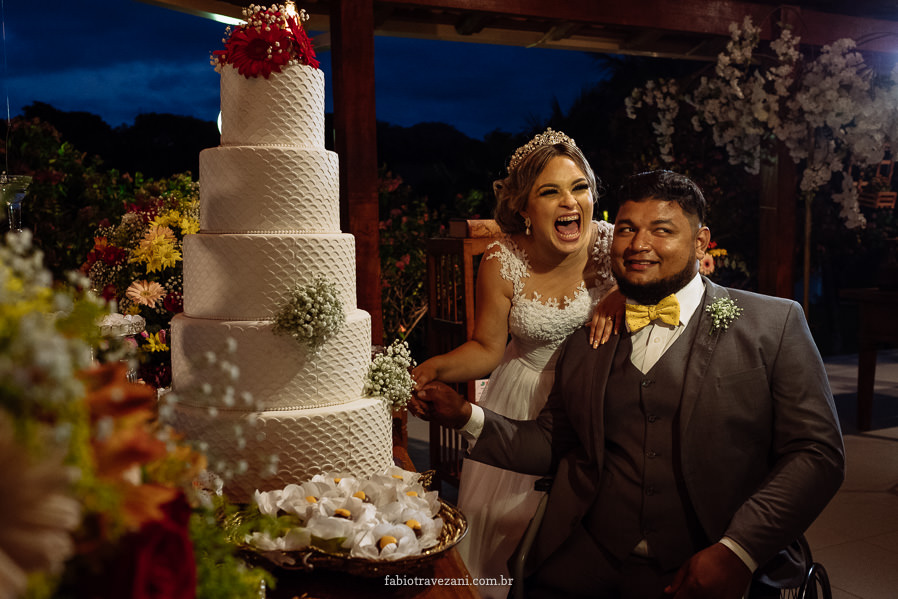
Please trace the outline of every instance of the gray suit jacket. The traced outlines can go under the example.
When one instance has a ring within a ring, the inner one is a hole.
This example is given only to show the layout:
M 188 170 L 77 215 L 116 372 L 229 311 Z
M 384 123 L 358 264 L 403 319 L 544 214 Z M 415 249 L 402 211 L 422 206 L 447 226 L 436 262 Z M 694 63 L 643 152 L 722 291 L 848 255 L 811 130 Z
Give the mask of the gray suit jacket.
M 685 489 L 708 539 L 715 541 L 727 535 L 741 545 L 771 574 L 767 580 L 776 582 L 794 574 L 795 564 L 785 559 L 784 549 L 805 531 L 837 491 L 844 478 L 844 449 L 834 403 L 824 367 L 799 305 L 792 301 L 721 287 L 705 279 L 706 295 L 696 313 L 700 325 L 689 357 L 678 426 L 682 441 L 679 458 Z M 585 327 L 572 335 L 564 345 L 556 367 L 555 384 L 544 409 L 535 421 L 513 421 L 486 410 L 485 426 L 469 458 L 520 472 L 554 476 L 547 509 L 526 567 L 528 576 L 565 541 L 595 500 L 604 458 L 604 393 L 619 335 L 597 349 L 590 348 Z M 732 297 L 744 311 L 729 327 L 711 332 L 711 318 L 704 308 L 720 297 Z

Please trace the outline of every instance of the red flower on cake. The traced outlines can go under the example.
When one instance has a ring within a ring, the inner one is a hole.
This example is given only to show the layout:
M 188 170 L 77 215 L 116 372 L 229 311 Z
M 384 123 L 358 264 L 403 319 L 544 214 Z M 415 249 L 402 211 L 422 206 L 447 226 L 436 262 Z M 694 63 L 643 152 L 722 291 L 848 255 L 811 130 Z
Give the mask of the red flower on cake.
M 275 29 L 266 31 L 253 28 L 246 28 L 236 31 L 230 38 L 227 50 L 215 52 L 228 55 L 226 61 L 234 66 L 238 72 L 248 78 L 261 75 L 267 79 L 272 72 L 280 72 L 281 68 L 289 62 L 289 54 L 282 48 L 289 45 L 289 40 L 283 30 Z
M 304 10 L 299 13 L 276 6 L 264 10 L 253 5 L 243 11 L 247 19 L 247 23 L 236 28 L 225 43 L 225 49 L 213 52 L 213 64 L 220 65 L 231 64 L 246 78 L 261 76 L 267 79 L 274 72 L 280 72 L 284 66 L 301 63 L 315 68 L 319 66 L 311 41 L 302 27 L 300 21 L 307 18 Z

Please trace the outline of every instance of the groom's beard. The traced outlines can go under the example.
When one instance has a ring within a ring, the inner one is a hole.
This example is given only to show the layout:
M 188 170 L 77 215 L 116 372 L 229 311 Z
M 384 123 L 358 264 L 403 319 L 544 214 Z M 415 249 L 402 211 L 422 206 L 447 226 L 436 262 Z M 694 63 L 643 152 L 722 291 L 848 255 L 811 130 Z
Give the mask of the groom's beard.
M 646 284 L 636 284 L 628 281 L 616 272 L 613 273 L 620 290 L 625 297 L 644 305 L 651 305 L 656 304 L 666 297 L 677 292 L 688 284 L 695 275 L 695 261 L 689 261 L 681 271 L 669 277 Z

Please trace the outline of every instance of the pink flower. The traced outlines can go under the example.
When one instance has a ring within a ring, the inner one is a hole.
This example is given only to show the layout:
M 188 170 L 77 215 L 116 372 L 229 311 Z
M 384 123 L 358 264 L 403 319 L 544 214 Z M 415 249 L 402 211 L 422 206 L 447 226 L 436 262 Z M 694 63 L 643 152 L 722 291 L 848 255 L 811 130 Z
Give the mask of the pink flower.
M 714 259 L 712 255 L 707 252 L 702 259 L 700 263 L 700 274 L 705 275 L 709 275 L 713 273 L 715 269 L 715 264 Z
M 384 193 L 391 193 L 395 191 L 401 185 L 402 181 L 401 177 L 393 177 L 391 173 L 387 173 L 386 176 L 381 178 L 380 183 L 380 191 Z
M 399 259 L 395 264 L 396 267 L 401 271 L 402 271 L 409 265 L 410 261 L 410 254 L 406 254 Z

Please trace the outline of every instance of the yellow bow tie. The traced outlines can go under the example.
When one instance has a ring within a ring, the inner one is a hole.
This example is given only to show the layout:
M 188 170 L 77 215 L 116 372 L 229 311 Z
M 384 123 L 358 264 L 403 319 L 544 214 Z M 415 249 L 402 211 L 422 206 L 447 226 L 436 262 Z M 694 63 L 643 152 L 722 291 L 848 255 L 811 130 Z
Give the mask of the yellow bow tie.
M 679 322 L 680 307 L 677 298 L 673 295 L 669 295 L 655 305 L 626 304 L 626 319 L 630 332 L 634 333 L 648 325 L 655 320 L 661 320 L 662 322 L 672 326 L 677 326 Z

